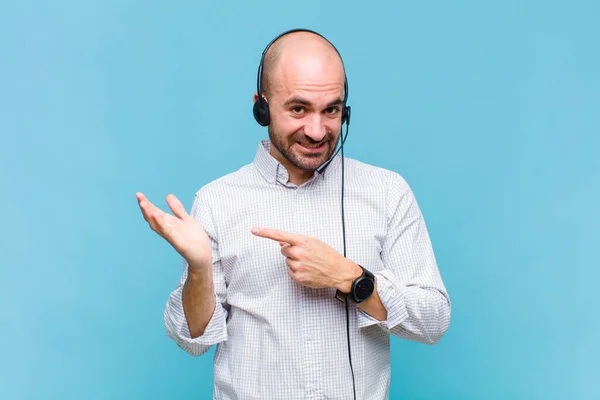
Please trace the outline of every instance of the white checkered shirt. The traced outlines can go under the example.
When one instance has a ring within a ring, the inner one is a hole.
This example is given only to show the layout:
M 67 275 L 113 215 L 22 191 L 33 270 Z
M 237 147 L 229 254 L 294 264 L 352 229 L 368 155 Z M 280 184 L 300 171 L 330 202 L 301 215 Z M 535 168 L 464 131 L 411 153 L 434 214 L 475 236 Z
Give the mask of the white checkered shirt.
M 183 349 L 194 356 L 202 355 L 213 345 L 217 345 L 214 361 L 214 399 L 353 399 L 352 377 L 348 357 L 345 305 L 335 298 L 335 289 L 314 289 L 301 286 L 290 277 L 278 242 L 253 235 L 250 228 L 257 226 L 312 236 L 326 243 L 343 254 L 341 203 L 341 156 L 337 156 L 321 175 L 316 172 L 310 180 L 300 186 L 289 183 L 286 169 L 269 154 L 270 142 L 262 140 L 253 162 L 204 186 L 196 193 L 191 213 L 202 225 L 211 239 L 216 302 L 216 309 L 202 336 L 192 340 L 182 306 L 182 286 L 188 276 L 185 259 L 181 280 L 168 299 L 164 315 L 167 334 Z M 378 294 L 387 312 L 387 321 L 377 321 L 350 302 L 350 339 L 357 399 L 387 399 L 390 381 L 390 335 L 428 344 L 437 343 L 449 327 L 451 304 L 438 269 L 424 220 L 411 189 L 401 175 L 345 157 L 345 181 L 344 198 L 347 258 L 375 273 Z

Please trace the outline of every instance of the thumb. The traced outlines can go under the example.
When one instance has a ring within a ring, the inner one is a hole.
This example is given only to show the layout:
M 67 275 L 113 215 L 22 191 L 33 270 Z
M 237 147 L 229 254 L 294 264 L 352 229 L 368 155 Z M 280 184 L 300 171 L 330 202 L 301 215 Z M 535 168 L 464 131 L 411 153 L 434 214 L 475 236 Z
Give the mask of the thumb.
M 179 218 L 183 220 L 189 218 L 189 215 L 185 210 L 184 206 L 176 196 L 172 194 L 169 194 L 166 198 L 166 200 L 170 208 L 175 215 Z

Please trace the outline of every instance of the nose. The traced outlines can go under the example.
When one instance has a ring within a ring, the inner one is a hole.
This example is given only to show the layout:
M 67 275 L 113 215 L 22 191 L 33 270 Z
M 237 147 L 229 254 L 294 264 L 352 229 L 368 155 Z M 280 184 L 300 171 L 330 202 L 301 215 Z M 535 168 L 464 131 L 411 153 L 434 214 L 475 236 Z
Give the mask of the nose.
M 304 127 L 304 131 L 305 135 L 309 137 L 316 142 L 320 142 L 327 134 L 327 128 L 325 122 L 321 116 L 317 114 L 311 116 L 306 122 L 306 124 Z

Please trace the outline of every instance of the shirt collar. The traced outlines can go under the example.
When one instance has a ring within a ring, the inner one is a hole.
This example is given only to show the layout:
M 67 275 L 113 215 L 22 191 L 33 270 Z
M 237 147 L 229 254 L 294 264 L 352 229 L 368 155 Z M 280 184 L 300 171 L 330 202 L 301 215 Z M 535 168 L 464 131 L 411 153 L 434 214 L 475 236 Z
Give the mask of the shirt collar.
M 281 184 L 290 187 L 296 187 L 296 185 L 288 181 L 289 177 L 287 169 L 277 160 L 270 154 L 271 141 L 267 139 L 268 140 L 261 140 L 257 149 L 254 160 L 254 165 L 264 178 L 271 184 Z M 337 163 L 339 156 L 336 156 L 329 165 L 320 173 L 315 171 L 313 177 L 304 184 L 306 184 L 320 177 L 324 179 L 325 173 L 333 168 Z

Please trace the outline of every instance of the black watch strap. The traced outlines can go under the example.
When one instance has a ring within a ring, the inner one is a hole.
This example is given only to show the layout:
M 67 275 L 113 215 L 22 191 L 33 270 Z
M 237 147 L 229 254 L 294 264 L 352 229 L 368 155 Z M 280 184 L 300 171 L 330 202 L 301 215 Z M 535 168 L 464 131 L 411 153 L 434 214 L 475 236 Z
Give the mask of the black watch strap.
M 344 293 L 339 290 L 336 291 L 336 299 L 344 303 L 347 299 L 355 303 L 359 303 L 369 298 L 374 290 L 374 275 L 363 267 L 360 264 L 359 266 L 364 272 L 352 282 L 351 287 L 350 293 Z M 355 294 L 359 288 L 356 287 L 357 283 L 361 285 L 361 289 L 366 287 L 367 294 L 362 298 L 357 298 Z
M 335 296 L 339 301 L 343 303 L 345 302 L 348 295 L 342 292 L 338 289 L 337 291 L 336 289 L 336 294 Z

